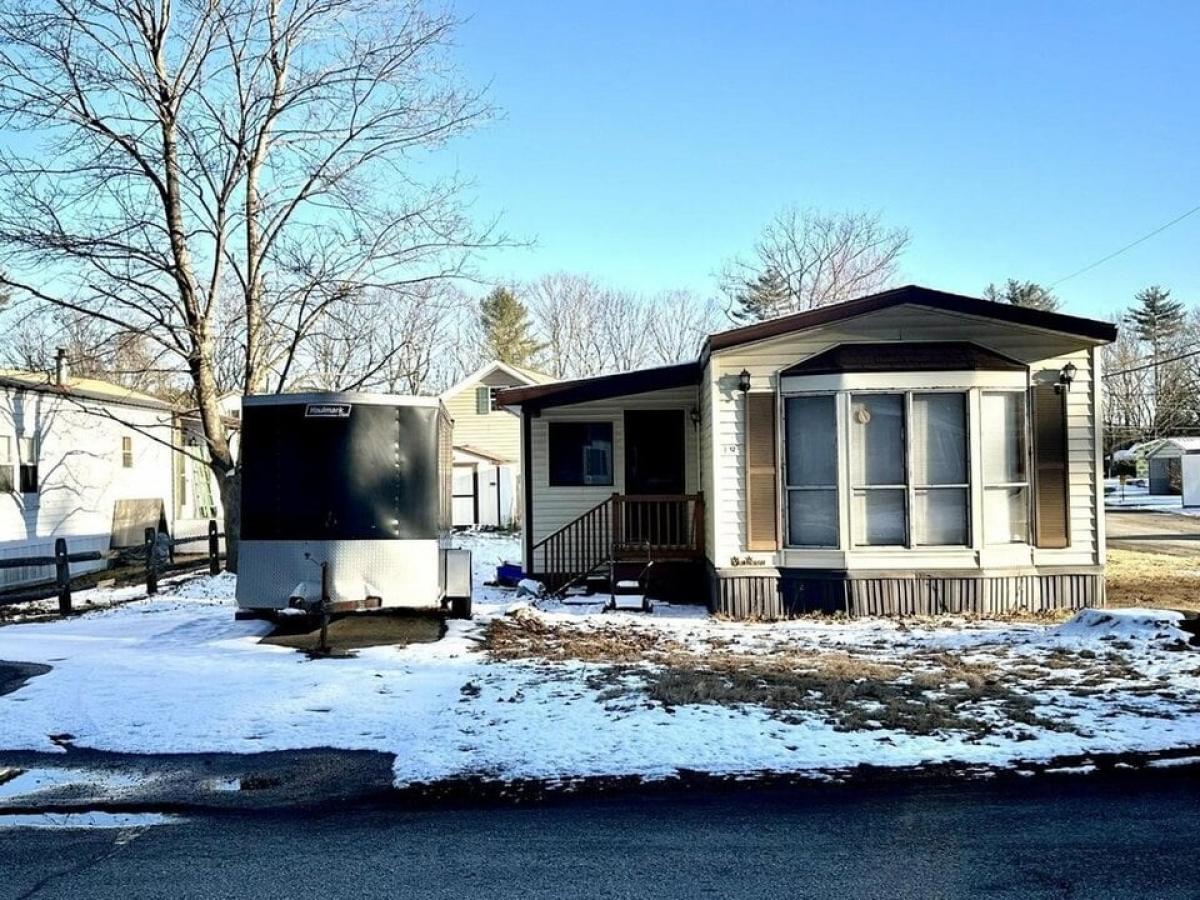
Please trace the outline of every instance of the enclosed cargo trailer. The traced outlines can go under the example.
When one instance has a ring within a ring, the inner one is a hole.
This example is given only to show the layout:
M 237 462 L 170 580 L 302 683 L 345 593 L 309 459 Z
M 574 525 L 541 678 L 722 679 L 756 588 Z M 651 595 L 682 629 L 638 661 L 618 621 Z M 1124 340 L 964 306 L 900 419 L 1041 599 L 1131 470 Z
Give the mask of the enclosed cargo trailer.
M 470 553 L 450 548 L 452 480 L 452 422 L 439 399 L 355 393 L 309 393 L 244 397 L 241 428 L 241 520 L 237 601 L 242 611 L 377 609 L 391 607 L 435 607 L 450 602 L 456 614 L 470 615 Z

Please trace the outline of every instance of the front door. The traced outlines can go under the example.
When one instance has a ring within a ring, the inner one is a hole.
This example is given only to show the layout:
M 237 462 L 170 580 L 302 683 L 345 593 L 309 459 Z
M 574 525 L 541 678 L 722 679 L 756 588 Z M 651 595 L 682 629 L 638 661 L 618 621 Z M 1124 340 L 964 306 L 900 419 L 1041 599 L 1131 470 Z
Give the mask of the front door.
M 653 411 L 626 411 L 625 416 L 625 492 L 627 496 L 652 495 L 658 499 L 648 500 L 631 499 L 624 506 L 623 536 L 625 545 L 651 548 L 673 547 L 684 543 L 687 530 L 687 501 L 665 499 L 673 495 L 683 495 L 685 488 L 685 443 L 684 418 L 682 410 L 657 410 Z
M 643 411 L 625 411 L 624 424 L 625 450 L 625 493 L 631 495 L 646 495 L 683 494 L 685 489 L 685 443 L 683 410 L 665 410 Z

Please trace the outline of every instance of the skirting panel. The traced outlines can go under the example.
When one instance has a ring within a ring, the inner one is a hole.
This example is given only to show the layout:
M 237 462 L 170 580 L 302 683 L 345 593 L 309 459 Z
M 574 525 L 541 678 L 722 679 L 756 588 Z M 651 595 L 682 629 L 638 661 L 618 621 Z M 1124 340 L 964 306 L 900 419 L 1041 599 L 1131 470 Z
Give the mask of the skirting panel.
M 750 574 L 710 571 L 710 607 L 713 612 L 739 619 L 784 619 L 811 613 L 843 613 L 850 616 L 922 616 L 958 614 L 986 616 L 1103 606 L 1105 601 L 1104 573 L 1092 570 L 1086 572 L 979 576 L 883 576 L 855 577 L 846 573 L 787 570 Z

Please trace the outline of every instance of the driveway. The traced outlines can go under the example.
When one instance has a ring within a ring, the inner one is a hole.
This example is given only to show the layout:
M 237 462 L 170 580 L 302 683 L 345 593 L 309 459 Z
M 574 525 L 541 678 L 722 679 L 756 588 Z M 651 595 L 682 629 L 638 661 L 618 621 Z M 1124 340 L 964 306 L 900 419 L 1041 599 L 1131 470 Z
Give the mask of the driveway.
M 1188 516 L 1163 512 L 1150 512 L 1134 510 L 1116 509 L 1110 507 L 1105 510 L 1105 527 L 1108 546 L 1113 548 L 1183 556 L 1200 556 L 1200 517 Z
M 1046 782 L 866 789 L 844 787 L 593 800 L 538 806 L 417 812 L 341 809 L 322 816 L 227 817 L 134 829 L 0 831 L 0 898 L 200 898 L 375 897 L 549 900 L 563 898 L 829 898 L 1194 898 L 1198 894 L 1193 859 L 1200 840 L 1200 789 L 1194 776 L 1164 769 L 1153 775 L 1121 779 L 1074 775 Z

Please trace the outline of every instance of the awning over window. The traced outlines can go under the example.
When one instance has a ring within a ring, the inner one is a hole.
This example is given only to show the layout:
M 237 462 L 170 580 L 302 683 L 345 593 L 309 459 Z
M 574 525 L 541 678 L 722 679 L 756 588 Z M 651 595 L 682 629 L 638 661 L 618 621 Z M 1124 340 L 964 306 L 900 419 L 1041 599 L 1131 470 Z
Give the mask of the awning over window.
M 834 374 L 849 372 L 943 371 L 1024 371 L 1028 368 L 1025 364 L 971 342 L 889 342 L 885 343 L 845 343 L 818 354 L 783 371 L 783 376 Z

